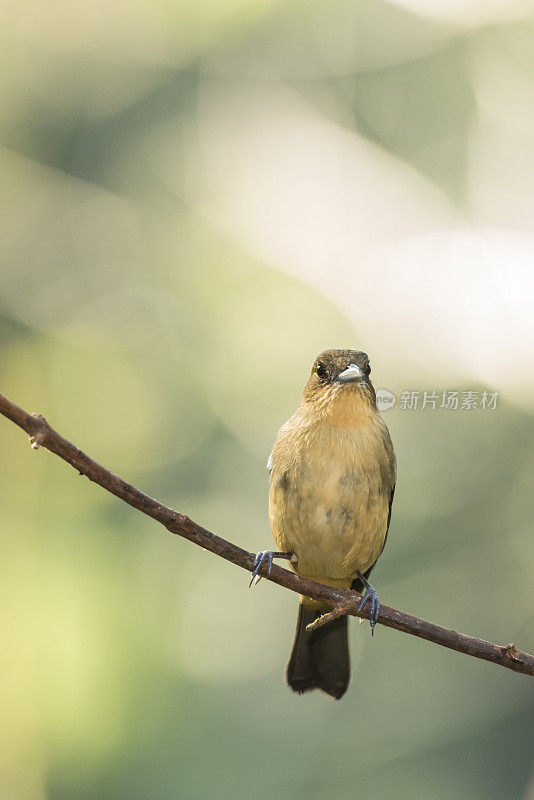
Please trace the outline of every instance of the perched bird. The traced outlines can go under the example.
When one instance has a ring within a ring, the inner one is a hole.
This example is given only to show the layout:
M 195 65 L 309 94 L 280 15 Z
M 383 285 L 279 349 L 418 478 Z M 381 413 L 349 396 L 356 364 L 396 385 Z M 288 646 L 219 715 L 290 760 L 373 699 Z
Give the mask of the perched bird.
M 262 564 L 266 562 L 270 573 L 273 558 L 285 558 L 298 574 L 333 587 L 350 587 L 364 594 L 360 607 L 369 601 L 371 631 L 375 626 L 379 608 L 378 597 L 368 578 L 385 546 L 389 525 L 396 478 L 396 458 L 389 433 L 377 410 L 375 392 L 370 379 L 370 366 L 367 354 L 354 350 L 327 350 L 317 356 L 296 413 L 280 428 L 268 464 L 270 473 L 269 516 L 272 535 L 281 552 L 261 551 L 256 556 L 251 584 L 257 582 Z M 346 692 L 350 679 L 347 617 L 343 616 L 311 632 L 305 627 L 331 608 L 301 595 L 295 639 L 286 674 L 290 688 L 301 693 L 317 688 L 338 699 Z

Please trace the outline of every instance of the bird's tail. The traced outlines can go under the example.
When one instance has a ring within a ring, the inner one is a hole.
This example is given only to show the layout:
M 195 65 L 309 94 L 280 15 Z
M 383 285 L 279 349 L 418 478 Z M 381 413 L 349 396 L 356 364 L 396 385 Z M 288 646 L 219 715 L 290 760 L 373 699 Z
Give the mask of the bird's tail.
M 288 684 L 295 692 L 302 693 L 318 688 L 336 699 L 341 698 L 348 688 L 350 677 L 350 661 L 348 641 L 348 620 L 344 615 L 310 633 L 305 627 L 326 611 L 306 605 L 300 602 L 295 638 L 286 674 Z

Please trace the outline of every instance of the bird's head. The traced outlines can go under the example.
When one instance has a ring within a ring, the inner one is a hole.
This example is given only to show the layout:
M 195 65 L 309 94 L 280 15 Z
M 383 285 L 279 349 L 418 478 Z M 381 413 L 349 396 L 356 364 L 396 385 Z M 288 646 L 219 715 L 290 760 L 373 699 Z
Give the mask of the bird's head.
M 371 370 L 368 355 L 361 351 L 346 349 L 333 349 L 322 352 L 316 359 L 313 365 L 311 373 L 303 393 L 303 402 L 308 403 L 313 403 L 321 407 L 331 407 L 347 403 L 353 405 L 359 401 L 376 408 L 375 392 L 370 379 Z

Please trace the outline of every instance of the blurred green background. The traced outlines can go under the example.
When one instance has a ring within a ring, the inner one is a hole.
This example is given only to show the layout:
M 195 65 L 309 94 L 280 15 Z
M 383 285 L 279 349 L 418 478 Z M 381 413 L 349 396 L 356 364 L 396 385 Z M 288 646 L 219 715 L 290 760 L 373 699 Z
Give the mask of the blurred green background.
M 384 602 L 469 634 L 534 651 L 532 499 L 533 444 L 534 80 L 534 15 L 528 2 L 414 0 L 392 3 L 363 0 L 147 2 L 21 4 L 6 0 L 1 36 L 0 391 L 28 410 L 41 412 L 64 435 L 123 478 L 251 552 L 269 547 L 266 459 L 278 427 L 292 414 L 315 355 L 326 347 L 356 347 L 370 352 L 375 386 L 392 390 L 499 390 L 497 410 L 391 410 L 383 412 L 398 453 L 399 477 L 388 545 L 372 580 Z M 296 596 L 264 581 L 249 593 L 247 573 L 178 539 L 93 485 L 47 451 L 32 452 L 20 430 L 0 419 L 2 642 L 0 669 L 0 796 L 9 800 L 153 800 L 223 798 L 451 798 L 467 800 L 533 797 L 534 703 L 531 679 L 395 632 L 352 624 L 353 682 L 344 700 L 292 695 L 282 679 L 296 620 Z

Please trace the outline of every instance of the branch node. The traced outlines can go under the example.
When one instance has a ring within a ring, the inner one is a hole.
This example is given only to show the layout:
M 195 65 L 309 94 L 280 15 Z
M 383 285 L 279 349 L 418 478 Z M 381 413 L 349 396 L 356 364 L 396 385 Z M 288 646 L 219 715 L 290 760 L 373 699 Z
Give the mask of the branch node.
M 47 420 L 41 415 L 36 413 L 32 413 L 31 416 L 37 423 L 33 432 L 29 434 L 29 441 L 32 449 L 37 450 L 40 446 L 45 444 L 45 439 L 49 426 Z
M 516 647 L 515 643 L 510 643 L 504 648 L 504 655 L 508 656 L 512 661 L 521 663 L 522 659 L 522 652 Z

